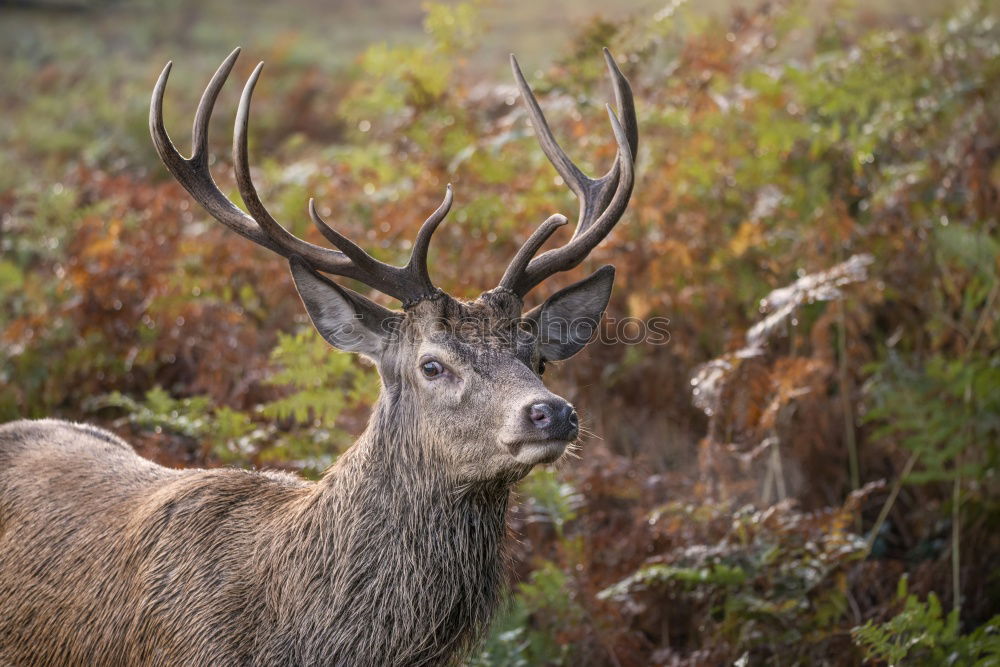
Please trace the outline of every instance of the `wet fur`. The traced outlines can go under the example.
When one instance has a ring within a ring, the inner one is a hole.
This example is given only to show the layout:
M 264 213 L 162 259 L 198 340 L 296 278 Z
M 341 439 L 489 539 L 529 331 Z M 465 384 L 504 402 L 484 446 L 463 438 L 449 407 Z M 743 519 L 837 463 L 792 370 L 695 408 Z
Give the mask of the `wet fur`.
M 78 425 L 48 420 L 15 422 L 0 429 L 0 664 L 206 664 L 436 664 L 477 639 L 495 607 L 501 576 L 507 485 L 483 486 L 460 493 L 444 479 L 418 474 L 428 468 L 418 452 L 389 446 L 392 440 L 363 439 L 319 483 L 307 483 L 288 475 L 230 470 L 168 470 L 141 458 L 113 435 Z M 391 409 L 375 416 L 376 420 L 392 425 Z M 19 474 L 24 470 L 47 471 L 42 477 Z

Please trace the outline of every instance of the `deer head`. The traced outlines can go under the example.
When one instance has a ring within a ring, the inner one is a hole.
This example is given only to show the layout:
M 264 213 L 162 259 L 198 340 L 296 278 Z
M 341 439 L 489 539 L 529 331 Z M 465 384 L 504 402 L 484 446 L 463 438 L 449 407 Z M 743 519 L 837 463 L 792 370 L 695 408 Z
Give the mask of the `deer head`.
M 256 66 L 243 91 L 235 121 L 233 159 L 237 185 L 249 215 L 233 204 L 217 187 L 209 171 L 207 134 L 214 103 L 239 54 L 238 48 L 222 63 L 203 94 L 195 117 L 191 158 L 181 156 L 168 137 L 162 121 L 162 102 L 171 64 L 167 64 L 153 91 L 149 124 L 157 151 L 172 175 L 216 219 L 244 237 L 287 258 L 297 290 L 318 332 L 335 348 L 365 355 L 376 363 L 384 386 L 372 427 L 412 436 L 397 438 L 421 449 L 419 460 L 443 466 L 451 478 L 465 482 L 520 479 L 536 464 L 555 461 L 579 435 L 578 419 L 572 404 L 546 389 L 541 379 L 546 363 L 567 359 L 583 348 L 593 334 L 610 297 L 615 269 L 607 265 L 524 313 L 523 300 L 530 290 L 553 274 L 575 268 L 611 230 L 625 211 L 634 184 L 633 164 L 639 138 L 630 86 L 606 49 L 604 53 L 623 123 L 608 105 L 608 113 L 618 149 L 614 165 L 600 179 L 586 177 L 557 144 L 513 55 L 510 63 L 543 151 L 581 202 L 575 233 L 565 245 L 537 254 L 543 244 L 567 219 L 557 214 L 542 223 L 517 252 L 496 287 L 469 302 L 453 298 L 434 286 L 428 272 L 427 253 L 432 235 L 451 207 L 453 195 L 449 184 L 442 204 L 419 228 L 408 263 L 400 267 L 378 261 L 323 220 L 310 200 L 309 213 L 314 224 L 335 249 L 318 246 L 292 235 L 274 219 L 262 203 L 252 181 L 248 160 L 247 135 L 251 97 L 263 64 Z M 391 310 L 331 280 L 325 274 L 354 279 L 401 302 L 403 310 Z

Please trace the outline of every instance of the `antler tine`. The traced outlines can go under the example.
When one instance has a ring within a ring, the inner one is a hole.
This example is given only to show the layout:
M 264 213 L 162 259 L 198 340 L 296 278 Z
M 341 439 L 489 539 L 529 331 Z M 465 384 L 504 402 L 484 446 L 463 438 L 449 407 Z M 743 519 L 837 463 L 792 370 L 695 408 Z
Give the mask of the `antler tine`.
M 186 159 L 178 152 L 166 131 L 163 120 L 163 99 L 172 64 L 168 62 L 159 77 L 153 90 L 150 109 L 149 126 L 155 148 L 170 173 L 210 214 L 228 227 L 252 241 L 274 250 L 273 245 L 260 230 L 254 221 L 222 194 L 215 185 L 208 168 L 207 153 L 198 150 L 199 144 L 205 141 L 207 122 L 195 123 L 194 150 L 191 159 Z M 238 47 L 228 56 L 215 73 L 202 98 L 196 118 L 210 115 L 218 91 L 227 78 L 240 52 Z
M 286 257 L 289 252 L 263 231 L 256 220 L 242 211 L 219 190 L 211 174 L 208 163 L 208 127 L 217 97 L 233 68 L 241 50 L 237 47 L 223 62 L 213 76 L 201 98 L 194 120 L 192 157 L 186 159 L 177 151 L 166 131 L 163 120 L 163 99 L 172 64 L 168 62 L 157 81 L 152 94 L 149 121 L 150 131 L 157 151 L 169 172 L 208 213 L 231 229 L 254 242 Z M 348 259 L 341 253 L 302 242 L 305 246 L 298 249 L 300 254 L 318 269 L 336 273 L 351 271 Z
M 290 233 L 273 218 L 260 199 L 251 177 L 248 152 L 248 131 L 250 107 L 253 92 L 263 67 L 262 61 L 255 68 L 244 87 L 238 107 L 234 125 L 233 146 L 234 171 L 239 192 L 251 215 L 259 227 L 278 249 L 283 256 L 300 255 L 312 264 L 314 268 L 358 279 L 366 283 L 369 277 L 346 252 L 337 252 L 306 242 Z M 371 285 L 381 290 L 382 285 Z M 319 252 L 320 258 L 314 257 Z M 331 266 L 330 259 L 335 260 Z
M 606 47 L 604 54 L 613 85 L 616 103 L 624 121 L 624 126 L 611 108 L 607 106 L 610 121 L 618 148 L 615 161 L 607 173 L 599 179 L 589 178 L 571 161 L 555 140 L 535 97 L 523 76 L 515 58 L 511 56 L 512 69 L 534 127 L 542 150 L 580 201 L 580 213 L 575 231 L 569 243 L 557 249 L 548 251 L 536 258 L 530 259 L 556 227 L 549 228 L 543 237 L 533 234 L 515 256 L 504 275 L 501 285 L 523 296 L 540 282 L 554 273 L 576 267 L 598 243 L 609 233 L 625 211 L 634 183 L 634 156 L 638 146 L 638 127 L 631 88 Z
M 309 214 L 314 224 L 323 236 L 352 260 L 356 265 L 367 267 L 374 266 L 378 262 L 359 246 L 352 241 L 335 230 L 321 217 L 316 209 L 314 199 L 310 198 L 308 205 Z
M 555 214 L 546 219 L 524 243 L 509 264 L 499 284 L 500 288 L 514 290 L 517 281 L 539 249 L 555 230 L 567 223 L 567 218 L 560 214 Z
M 450 183 L 446 187 L 446 191 L 443 201 L 439 206 L 423 223 L 415 239 L 410 257 L 406 267 L 414 271 L 417 277 L 428 287 L 433 289 L 433 284 L 430 279 L 427 264 L 427 256 L 431 239 L 433 234 L 449 212 L 453 201 L 453 189 Z
M 580 201 L 580 215 L 575 235 L 582 233 L 604 209 L 612 195 L 618 181 L 618 156 L 607 173 L 599 179 L 590 178 L 570 159 L 555 139 L 540 107 L 515 58 L 512 53 L 511 64 L 515 79 L 530 117 L 540 145 L 544 153 Z M 626 126 L 631 151 L 634 157 L 638 148 L 638 128 L 635 114 L 634 101 L 630 86 L 618 67 L 608 49 L 604 47 L 603 51 L 613 85 L 616 103 Z
M 176 150 L 164 127 L 162 111 L 163 100 L 171 63 L 166 65 L 153 90 L 149 120 L 151 134 L 158 153 L 172 175 L 217 220 L 247 238 L 287 258 L 299 256 L 317 270 L 358 280 L 373 288 L 408 304 L 434 293 L 435 289 L 428 276 L 426 258 L 431 235 L 446 215 L 452 203 L 452 191 L 449 185 L 443 204 L 426 220 L 419 232 L 408 264 L 400 268 L 379 261 L 324 222 L 317 212 L 313 200 L 309 204 L 310 217 L 321 232 L 338 250 L 320 247 L 294 236 L 273 218 L 261 201 L 251 177 L 248 152 L 249 111 L 253 92 L 264 63 L 258 64 L 243 89 L 234 125 L 233 158 L 237 186 L 250 215 L 246 214 L 221 192 L 211 176 L 208 163 L 208 127 L 217 97 L 233 68 L 240 52 L 237 47 L 226 59 L 215 73 L 202 96 L 194 119 L 192 156 L 186 159 Z
M 584 197 L 589 179 L 566 154 L 554 137 L 537 100 L 533 93 L 522 72 L 515 56 L 511 53 L 510 61 L 515 80 L 530 117 L 536 137 L 544 153 L 571 190 L 579 197 Z
M 613 83 L 616 106 L 621 114 L 630 150 L 634 158 L 638 150 L 638 128 L 633 95 L 630 84 L 624 76 L 615 60 L 607 47 L 604 47 L 603 54 Z
M 418 232 L 407 264 L 401 268 L 382 264 L 357 245 L 334 229 L 322 219 L 316 210 L 313 198 L 309 202 L 309 213 L 315 225 L 326 238 L 360 266 L 376 268 L 380 265 L 404 273 L 407 281 L 419 286 L 423 295 L 433 293 L 435 289 L 427 268 L 427 254 L 432 235 L 449 211 L 453 201 L 453 187 L 448 183 L 443 203 L 425 220 Z
M 236 47 L 220 66 L 204 91 L 198 106 L 193 123 L 192 140 L 192 161 L 208 162 L 208 127 L 214 108 L 215 103 L 221 90 L 233 68 L 241 50 Z
M 609 105 L 607 109 L 621 156 L 619 161 L 621 176 L 618 186 L 609 205 L 587 230 L 574 236 L 569 243 L 561 247 L 547 251 L 532 260 L 520 275 L 511 289 L 522 296 L 554 273 L 570 270 L 580 264 L 585 258 L 610 232 L 625 211 L 630 197 L 634 182 L 633 160 L 625 131 Z

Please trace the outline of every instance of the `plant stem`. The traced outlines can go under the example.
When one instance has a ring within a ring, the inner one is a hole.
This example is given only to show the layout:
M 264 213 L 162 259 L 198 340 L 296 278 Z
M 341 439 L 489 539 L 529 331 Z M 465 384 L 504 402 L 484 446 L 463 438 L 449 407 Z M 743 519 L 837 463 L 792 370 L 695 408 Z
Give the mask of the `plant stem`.
M 961 611 L 961 587 L 960 564 L 960 527 L 961 517 L 960 512 L 961 478 L 960 466 L 956 465 L 956 473 L 953 485 L 952 514 L 952 552 L 951 557 L 953 597 L 953 609 L 960 618 Z
M 854 426 L 853 409 L 851 402 L 849 369 L 847 364 L 846 333 L 846 314 L 843 299 L 837 301 L 838 334 L 839 380 L 843 415 L 844 419 L 844 434 L 849 456 L 849 469 L 851 488 L 852 492 L 860 487 L 860 478 L 859 459 Z
M 784 501 L 787 497 L 787 491 L 783 471 L 782 459 L 779 447 L 780 441 L 775 434 L 771 447 L 771 464 L 774 470 L 775 487 L 779 502 Z
M 888 497 L 878 517 L 869 534 L 866 544 L 865 555 L 867 556 L 871 552 L 874 542 L 896 499 L 903 483 L 912 470 L 919 457 L 919 451 L 914 451 L 906 462 L 902 471 L 895 481 Z

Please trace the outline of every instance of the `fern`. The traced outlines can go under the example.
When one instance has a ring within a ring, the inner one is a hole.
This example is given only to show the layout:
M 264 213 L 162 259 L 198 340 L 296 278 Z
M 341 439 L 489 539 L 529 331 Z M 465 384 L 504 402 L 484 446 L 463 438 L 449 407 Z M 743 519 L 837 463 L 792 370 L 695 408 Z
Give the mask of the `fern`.
M 482 650 L 466 664 L 477 666 L 498 665 L 513 666 L 570 664 L 570 646 L 558 642 L 546 628 L 571 627 L 582 622 L 586 613 L 570 593 L 571 588 L 569 578 L 554 562 L 546 561 L 531 574 L 528 580 L 520 584 L 505 613 L 495 622 Z M 537 623 L 531 623 L 534 616 L 544 623 L 544 627 L 536 630 Z
M 374 401 L 378 392 L 378 379 L 373 369 L 364 367 L 351 355 L 335 353 L 311 327 L 294 334 L 279 334 L 279 340 L 270 357 L 281 369 L 267 380 L 268 385 L 291 387 L 294 393 L 262 406 L 262 413 L 267 417 L 281 419 L 293 419 L 299 423 L 314 424 L 320 421 L 331 424 L 347 408 Z
M 943 617 L 940 601 L 934 593 L 930 593 L 926 601 L 907 594 L 907 580 L 905 576 L 900 579 L 897 595 L 904 604 L 903 610 L 885 623 L 876 624 L 871 621 L 851 630 L 855 643 L 862 648 L 867 659 L 884 661 L 891 665 L 925 665 L 932 667 L 947 665 L 993 666 L 1000 664 L 1000 616 L 996 616 L 967 635 L 961 635 L 958 611 L 954 610 Z
M 248 414 L 224 407 L 212 410 L 210 401 L 207 397 L 199 396 L 177 399 L 161 387 L 157 386 L 148 391 L 141 401 L 115 391 L 90 402 L 87 407 L 91 412 L 106 408 L 116 408 L 124 411 L 129 422 L 142 429 L 159 433 L 171 433 L 199 441 L 223 461 L 242 461 L 264 433 L 256 429 Z
M 912 474 L 909 481 L 917 483 L 951 480 L 957 475 L 977 479 L 990 473 L 1000 460 L 1000 391 L 1000 359 L 979 356 L 966 359 L 949 359 L 939 356 L 932 357 L 921 367 L 907 367 L 898 357 L 890 354 L 886 361 L 873 369 L 875 373 L 870 385 L 874 405 L 865 416 L 868 421 L 882 422 L 874 434 L 876 438 L 895 439 L 920 456 L 922 469 Z

